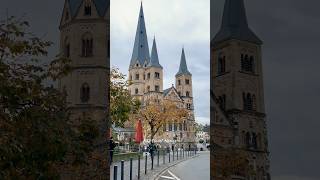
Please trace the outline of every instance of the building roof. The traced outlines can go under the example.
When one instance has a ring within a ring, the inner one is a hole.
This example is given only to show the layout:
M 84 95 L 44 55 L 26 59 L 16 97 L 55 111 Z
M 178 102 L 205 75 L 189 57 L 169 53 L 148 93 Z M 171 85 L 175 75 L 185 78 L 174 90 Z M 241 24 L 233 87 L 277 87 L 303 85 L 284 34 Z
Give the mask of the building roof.
M 148 65 L 148 67 L 155 67 L 162 68 L 162 67 L 159 62 L 159 59 L 157 50 L 156 41 L 154 37 L 153 44 L 151 54 L 151 59 Z
M 184 48 L 182 48 L 182 52 L 181 57 L 179 69 L 178 74 L 177 72 L 176 76 L 183 75 L 192 75 L 189 71 L 187 66 L 185 54 Z
M 249 27 L 248 25 L 245 8 L 243 0 L 226 0 L 225 2 L 223 15 L 221 27 L 219 31 L 214 38 L 213 38 L 211 43 L 214 45 L 220 42 L 232 39 L 235 39 L 255 43 L 260 45 L 262 42 Z
M 140 11 L 139 15 L 137 28 L 134 45 L 132 56 L 130 64 L 130 67 L 134 66 L 137 63 L 141 64 L 139 65 L 144 65 L 145 63 L 149 63 L 150 59 L 149 49 L 147 35 L 145 24 L 143 8 L 142 3 L 141 4 Z
M 105 14 L 110 5 L 110 0 L 93 0 L 93 1 L 95 5 L 99 16 L 105 16 Z M 69 5 L 72 17 L 75 17 L 77 14 L 83 2 L 83 0 L 68 0 Z

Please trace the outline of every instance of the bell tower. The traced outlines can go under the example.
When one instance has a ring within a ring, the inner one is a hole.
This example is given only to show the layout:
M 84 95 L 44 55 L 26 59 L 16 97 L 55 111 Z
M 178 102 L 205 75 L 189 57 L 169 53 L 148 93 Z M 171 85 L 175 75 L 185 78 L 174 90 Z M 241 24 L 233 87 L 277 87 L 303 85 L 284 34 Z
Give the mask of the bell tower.
M 108 87 L 107 83 L 110 53 L 109 26 L 109 0 L 66 0 L 63 11 L 59 29 L 60 29 L 60 51 L 64 57 L 71 59 L 71 64 L 72 70 L 68 75 L 60 80 L 59 85 L 61 90 L 65 90 L 67 93 L 67 100 L 68 106 L 71 111 L 72 118 L 76 119 L 85 114 L 96 120 L 100 120 L 106 117 L 105 113 L 107 108 Z
M 224 8 L 222 23 L 220 30 L 212 40 L 211 45 L 212 86 L 213 91 L 212 98 L 215 104 L 213 116 L 211 125 L 213 129 L 213 140 L 216 145 L 223 148 L 236 148 L 246 153 L 249 164 L 250 170 L 243 172 L 244 179 L 270 179 L 269 170 L 268 145 L 264 101 L 264 95 L 261 47 L 262 42 L 249 27 L 248 24 L 243 0 L 226 0 Z

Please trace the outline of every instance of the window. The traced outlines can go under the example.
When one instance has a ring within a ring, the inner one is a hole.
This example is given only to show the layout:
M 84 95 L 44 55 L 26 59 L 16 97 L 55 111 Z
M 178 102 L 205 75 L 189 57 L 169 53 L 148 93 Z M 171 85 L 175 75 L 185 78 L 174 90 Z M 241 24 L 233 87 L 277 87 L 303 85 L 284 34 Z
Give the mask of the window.
M 250 93 L 243 93 L 243 109 L 248 111 L 252 111 L 254 110 L 255 112 L 256 108 L 256 102 L 255 102 L 256 100 L 255 95 L 251 95 Z
M 135 80 L 139 80 L 139 74 L 136 74 L 135 76 Z
M 155 73 L 155 77 L 156 79 L 160 79 L 160 73 L 156 72 Z
M 93 55 L 93 39 L 91 34 L 89 33 L 87 33 L 83 35 L 82 40 L 82 56 L 85 57 L 89 57 Z
M 257 143 L 257 137 L 256 133 L 252 133 L 252 146 L 255 150 L 256 149 L 258 148 Z
M 220 104 L 220 106 L 224 111 L 226 108 L 226 95 L 225 94 L 221 96 L 220 95 L 218 99 Z
M 254 73 L 254 57 L 252 56 L 248 57 L 250 56 L 247 54 L 241 54 L 241 70 L 246 72 L 250 72 Z
M 178 80 L 178 85 L 181 85 L 181 80 Z
M 65 20 L 68 20 L 69 18 L 69 13 L 70 12 L 66 11 Z
M 251 146 L 251 136 L 249 132 L 246 133 L 246 139 L 245 137 L 246 141 L 246 146 L 249 147 Z
M 186 85 L 189 85 L 190 81 L 189 83 L 189 79 L 186 79 L 185 82 Z
M 190 92 L 188 91 L 186 91 L 186 97 L 190 97 Z
M 188 130 L 187 129 L 186 121 L 183 122 L 184 131 Z
M 226 57 L 221 54 L 220 54 L 218 58 L 218 75 L 220 75 L 224 73 L 225 73 L 226 70 L 225 65 L 226 65 L 225 61 Z
M 179 123 L 179 130 L 182 131 L 183 130 L 182 125 L 182 123 Z M 182 136 L 181 135 L 181 137 L 182 137 Z
M 68 39 L 66 36 L 64 43 L 65 45 L 64 50 L 64 54 L 66 58 L 69 58 L 70 56 L 70 44 Z
M 155 89 L 155 91 L 158 92 L 160 91 L 159 85 L 158 87 L 156 84 Z
M 165 132 L 167 130 L 166 125 L 168 124 L 164 123 L 166 124 L 163 124 L 163 131 Z
M 143 78 L 144 81 L 146 77 L 146 76 L 144 73 Z
M 187 103 L 187 109 L 191 109 L 191 104 Z
M 151 91 L 150 90 L 150 86 L 147 86 L 147 92 Z
M 177 128 L 178 125 L 175 121 L 174 126 L 174 131 L 178 131 L 177 130 L 178 126 Z
M 89 101 L 90 97 L 90 88 L 88 84 L 86 83 L 84 83 L 81 87 L 80 94 L 80 98 L 82 103 L 87 103 Z
M 85 2 L 84 11 L 84 15 L 87 16 L 91 16 L 91 7 L 90 0 L 88 0 Z
M 148 79 L 150 79 L 150 73 L 148 73 L 147 76 Z
M 172 123 L 169 123 L 169 131 L 172 131 Z
M 138 94 L 139 92 L 138 88 L 135 89 L 135 94 Z

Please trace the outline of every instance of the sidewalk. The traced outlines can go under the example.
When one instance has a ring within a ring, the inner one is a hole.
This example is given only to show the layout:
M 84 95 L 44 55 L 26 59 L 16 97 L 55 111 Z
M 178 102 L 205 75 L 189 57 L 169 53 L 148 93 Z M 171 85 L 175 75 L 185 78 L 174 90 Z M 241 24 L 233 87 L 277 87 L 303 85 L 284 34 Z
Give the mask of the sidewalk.
M 159 157 L 159 167 L 158 164 L 158 159 L 157 152 L 154 158 L 154 163 L 153 170 L 151 170 L 151 160 L 150 156 L 147 156 L 147 174 L 145 174 L 145 156 L 140 158 L 140 180 L 146 179 L 146 180 L 150 179 L 151 180 L 153 176 L 154 177 L 159 173 L 165 169 L 180 162 L 188 159 L 194 157 L 194 152 L 189 152 L 192 153 L 188 158 L 187 156 L 188 152 L 186 150 L 184 153 L 184 157 L 183 159 L 183 155 L 180 151 L 178 155 L 178 161 L 177 158 L 176 152 L 174 153 L 175 157 L 173 162 L 173 152 L 170 152 L 170 164 L 169 161 L 169 154 L 168 152 L 165 156 L 161 155 Z M 116 162 L 111 165 L 110 170 L 110 180 L 114 180 L 114 166 L 118 166 L 117 175 L 117 180 L 121 180 L 121 162 Z M 138 160 L 133 160 L 132 163 L 132 179 L 134 180 L 138 180 Z M 124 164 L 124 180 L 130 180 L 130 161 L 125 161 Z M 165 163 L 163 163 L 163 157 L 165 157 Z

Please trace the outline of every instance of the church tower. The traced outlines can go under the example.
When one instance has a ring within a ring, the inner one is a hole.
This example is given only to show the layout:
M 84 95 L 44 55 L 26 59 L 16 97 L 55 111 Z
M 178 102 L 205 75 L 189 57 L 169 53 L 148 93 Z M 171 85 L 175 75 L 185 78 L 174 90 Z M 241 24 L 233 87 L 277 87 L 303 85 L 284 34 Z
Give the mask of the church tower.
M 193 126 L 194 122 L 194 108 L 193 101 L 192 80 L 192 75 L 188 69 L 186 61 L 185 51 L 183 47 L 181 56 L 179 69 L 175 76 L 176 79 L 175 86 L 177 90 L 179 95 L 183 100 L 185 108 L 189 111 L 189 117 L 187 120 L 185 129 L 188 133 L 187 132 L 187 137 L 191 140 L 194 136 L 193 132 L 194 132 Z
M 157 101 L 162 97 L 163 89 L 163 67 L 160 65 L 159 60 L 156 41 L 154 37 L 151 54 L 151 58 L 150 56 L 146 29 L 143 8 L 142 2 L 141 4 L 136 34 L 132 56 L 129 68 L 129 80 L 131 81 L 131 85 L 129 86 L 129 90 L 133 96 L 140 100 L 142 103 L 146 103 L 150 99 Z
M 211 45 L 211 52 L 212 58 L 211 63 L 212 75 L 211 73 L 212 82 L 211 87 L 213 91 L 212 97 L 213 109 L 211 126 L 213 130 L 212 135 L 213 145 L 217 149 L 222 148 L 224 152 L 231 148 L 245 152 L 249 166 L 249 169 L 236 173 L 241 175 L 246 179 L 270 179 L 269 172 L 269 163 L 268 154 L 269 156 L 265 113 L 263 80 L 262 61 L 261 48 L 262 42 L 249 27 L 248 24 L 243 0 L 226 0 L 224 8 L 222 23 L 220 30 L 212 40 Z M 217 154 L 213 156 L 216 158 Z
M 71 111 L 72 119 L 77 119 L 84 114 L 85 114 L 95 120 L 100 120 L 106 117 L 108 90 L 107 92 L 108 87 L 107 83 L 110 53 L 109 41 L 109 0 L 66 0 L 64 7 L 59 29 L 60 29 L 60 51 L 64 57 L 71 59 L 72 70 L 68 75 L 60 80 L 59 85 L 61 90 L 65 90 L 67 93 L 67 100 L 68 106 Z

